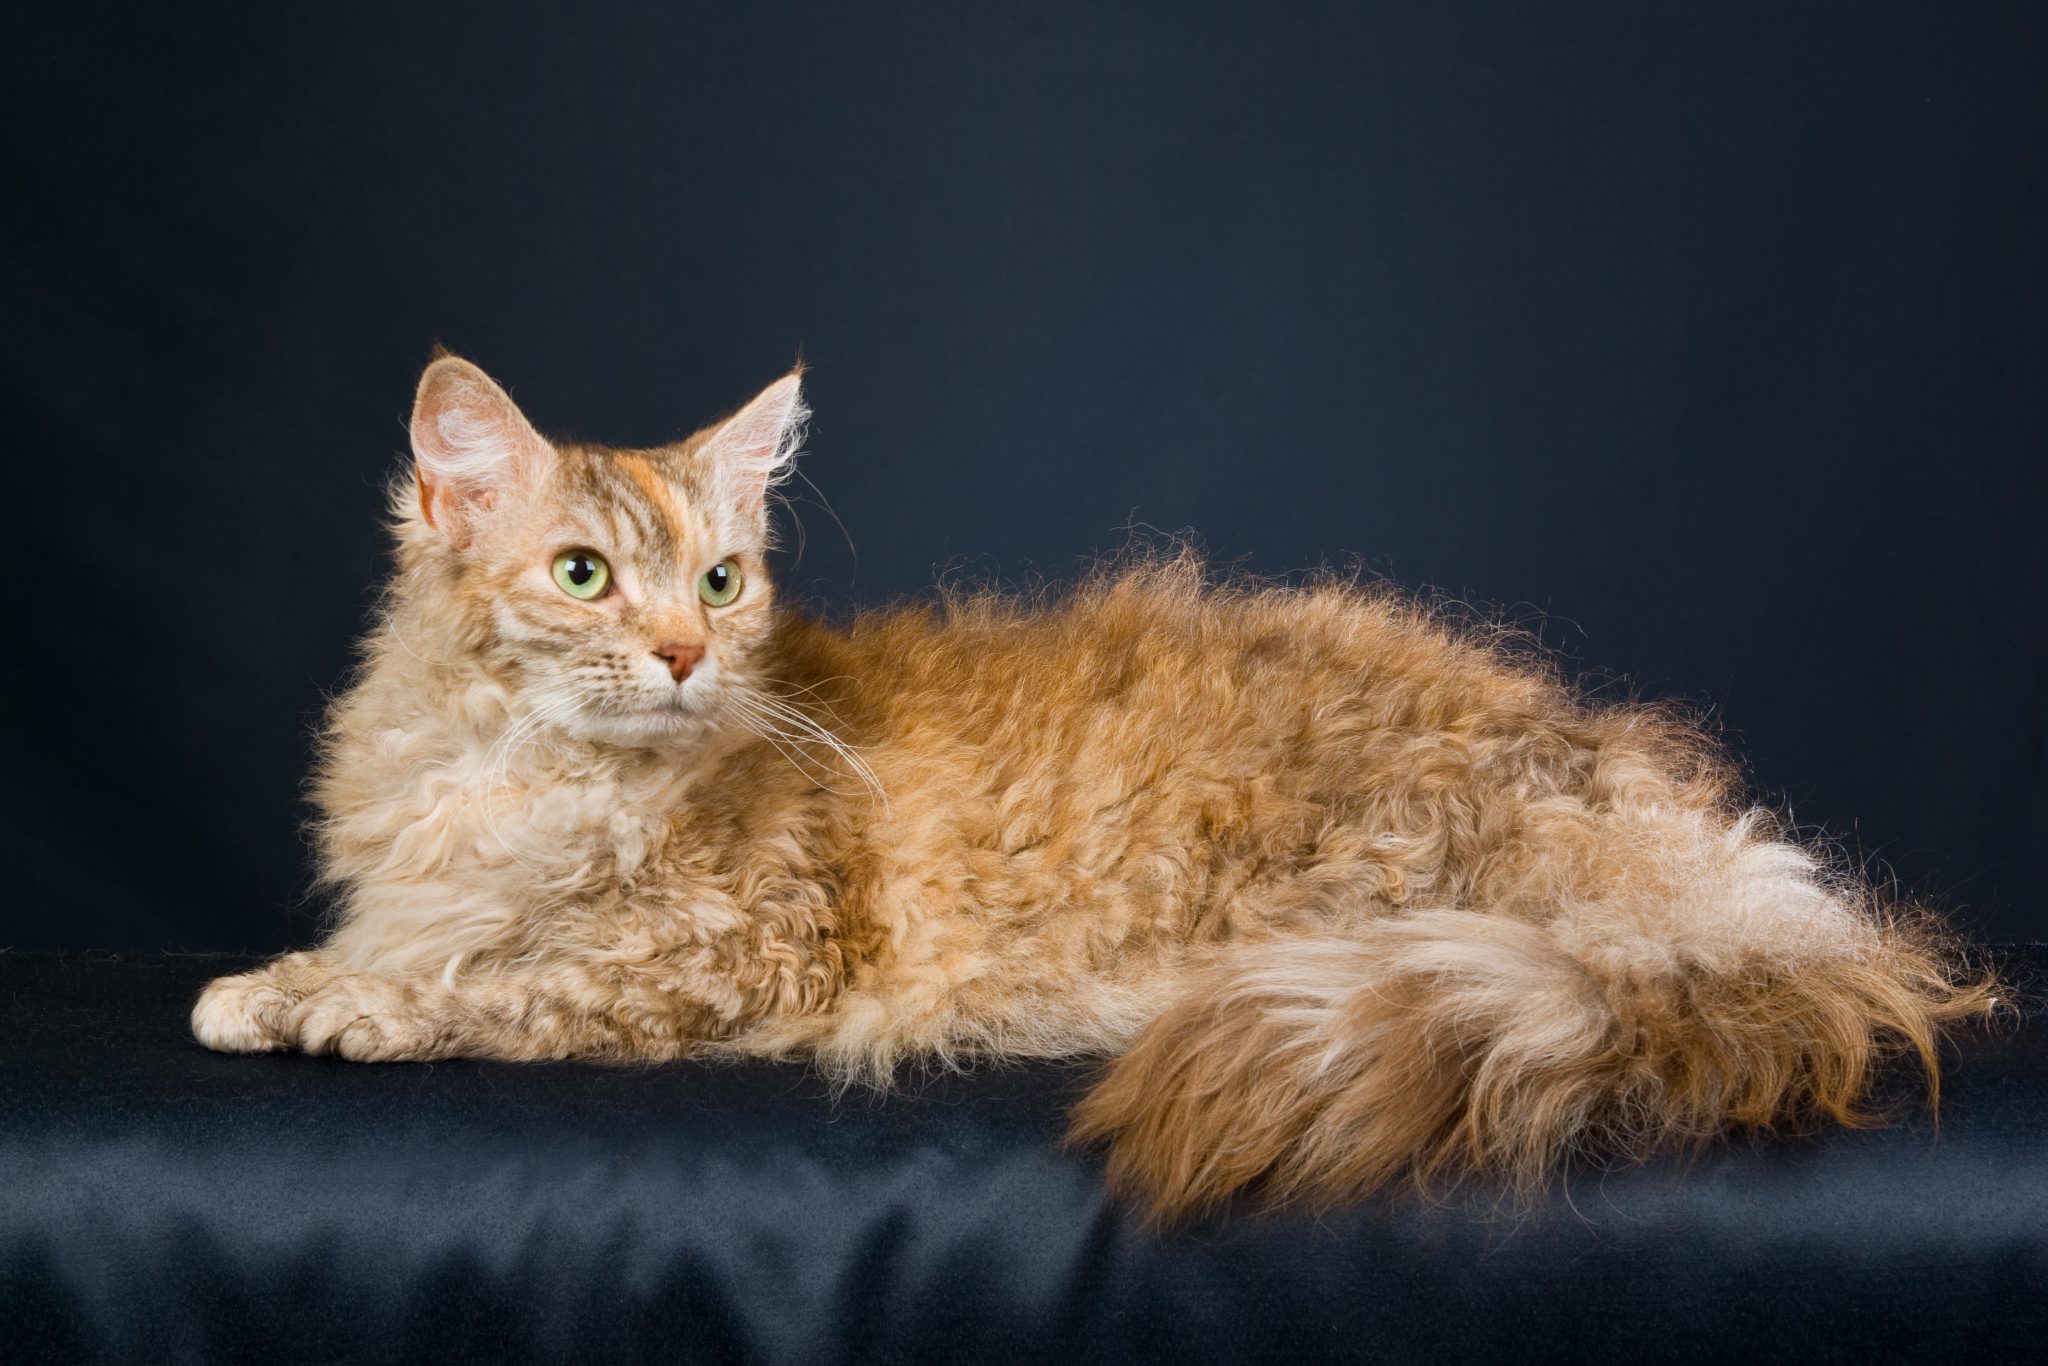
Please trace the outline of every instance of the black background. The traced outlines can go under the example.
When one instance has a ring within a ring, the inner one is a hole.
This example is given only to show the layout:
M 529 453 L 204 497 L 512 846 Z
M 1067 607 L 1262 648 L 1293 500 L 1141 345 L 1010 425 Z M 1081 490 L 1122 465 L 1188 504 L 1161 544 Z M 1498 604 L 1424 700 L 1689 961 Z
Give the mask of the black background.
M 824 607 L 921 591 L 937 573 L 1062 576 L 1136 524 L 1196 531 L 1216 555 L 1279 573 L 1357 552 L 1376 570 L 1523 619 L 1578 667 L 1707 707 L 1751 763 L 1758 790 L 1994 938 L 2048 934 L 2048 746 L 2039 465 L 2047 451 L 2048 25 L 2037 5 L 608 6 L 46 7 L 0 33 L 0 394 L 14 533 L 4 686 L 8 901 L 0 945 L 272 950 L 313 933 L 298 784 L 323 691 L 341 677 L 383 558 L 380 484 L 400 459 L 412 381 L 439 339 L 505 380 L 542 429 L 628 444 L 679 436 L 805 356 L 817 415 L 808 470 L 859 554 L 812 498 L 790 584 Z

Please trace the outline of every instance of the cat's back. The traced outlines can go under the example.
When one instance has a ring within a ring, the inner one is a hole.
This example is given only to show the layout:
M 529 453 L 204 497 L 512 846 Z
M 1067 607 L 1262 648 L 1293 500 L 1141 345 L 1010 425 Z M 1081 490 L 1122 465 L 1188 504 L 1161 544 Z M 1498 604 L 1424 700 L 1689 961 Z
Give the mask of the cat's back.
M 1391 588 L 1328 576 L 1295 587 L 1217 580 L 1185 555 L 1099 572 L 1070 588 L 1032 594 L 982 589 L 862 613 L 841 628 L 793 618 L 779 635 L 776 665 L 827 705 L 857 744 L 965 749 L 980 767 L 1059 760 L 1154 768 L 1197 761 L 1205 772 L 1226 772 L 1353 743 L 1370 734 L 1539 723 L 1571 717 L 1576 710 L 1545 669 L 1506 657 L 1487 637 L 1454 627 Z

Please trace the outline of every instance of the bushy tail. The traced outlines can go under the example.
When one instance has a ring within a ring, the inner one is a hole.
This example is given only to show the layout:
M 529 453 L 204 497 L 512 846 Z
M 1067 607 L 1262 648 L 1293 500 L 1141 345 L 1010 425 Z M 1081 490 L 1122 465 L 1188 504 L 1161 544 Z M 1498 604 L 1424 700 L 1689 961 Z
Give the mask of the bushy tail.
M 1442 908 L 1371 920 L 1343 939 L 1282 940 L 1235 947 L 1138 1038 L 1076 1112 L 1075 1138 L 1107 1144 L 1111 1183 L 1169 1222 L 1206 1210 L 1247 1188 L 1264 1203 L 1344 1201 L 1398 1178 L 1474 1174 L 1523 1193 L 1543 1184 L 1574 1149 L 1623 1156 L 1748 1126 L 1821 1116 L 1856 1124 L 1876 1066 L 1892 1055 L 1917 1055 L 1933 1100 L 1942 1025 L 1992 1008 L 1992 981 L 1965 975 L 1931 932 L 1836 906 L 1855 923 L 1850 945 L 1788 954 L 1765 935 L 1715 939 L 1713 951 L 1687 952 L 1682 937 L 1618 933 L 1611 909 L 1539 920 Z

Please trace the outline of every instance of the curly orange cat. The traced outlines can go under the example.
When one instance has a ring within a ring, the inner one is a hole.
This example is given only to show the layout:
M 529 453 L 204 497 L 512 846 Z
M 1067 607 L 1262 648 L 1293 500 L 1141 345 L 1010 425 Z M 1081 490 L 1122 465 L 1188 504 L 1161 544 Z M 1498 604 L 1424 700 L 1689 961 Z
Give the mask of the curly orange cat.
M 1190 556 L 1144 560 L 1039 601 L 981 592 L 867 613 L 838 628 L 778 607 L 767 567 L 770 488 L 789 471 L 806 415 L 794 373 L 729 418 L 670 448 L 622 451 L 544 439 L 482 370 L 443 354 L 423 374 L 411 426 L 415 466 L 394 497 L 398 566 L 358 675 L 333 709 L 316 786 L 323 867 L 342 909 L 324 944 L 208 986 L 192 1016 L 199 1040 L 229 1052 L 293 1048 L 357 1059 L 669 1059 L 718 1053 L 809 1059 L 836 1076 L 884 1080 L 904 1061 L 1096 1055 L 1106 1071 L 1077 1114 L 1076 1135 L 1107 1146 L 1110 1179 L 1158 1218 L 1189 1216 L 1245 1191 L 1265 1203 L 1350 1199 L 1396 1177 L 1471 1172 L 1526 1190 L 1579 1147 L 1619 1154 L 1800 1116 L 1852 1119 L 1881 1059 L 1917 1053 L 1932 1080 L 1942 1025 L 1989 1007 L 1991 988 L 1947 944 L 1742 804 L 1728 765 L 1698 732 L 1650 708 L 1585 702 L 1544 669 L 1383 590 L 1332 580 L 1292 589 L 1215 583 Z

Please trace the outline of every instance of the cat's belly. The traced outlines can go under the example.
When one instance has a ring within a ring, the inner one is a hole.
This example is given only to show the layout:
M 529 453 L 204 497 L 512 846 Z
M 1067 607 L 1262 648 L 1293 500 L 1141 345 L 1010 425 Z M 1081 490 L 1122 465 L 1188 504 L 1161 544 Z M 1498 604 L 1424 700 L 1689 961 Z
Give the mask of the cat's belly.
M 1158 871 L 1136 878 L 1107 874 L 1078 862 L 983 850 L 941 862 L 921 853 L 904 861 L 901 876 L 870 886 L 858 913 L 878 947 L 852 966 L 843 989 L 815 1013 L 758 1021 L 733 1041 L 741 1051 L 810 1057 L 832 1072 L 883 1081 L 901 1060 L 913 1054 L 963 1062 L 978 1056 L 1075 1056 L 1119 1050 L 1178 993 L 1190 969 L 1215 950 L 1191 932 L 1189 889 L 1182 878 Z
M 1108 1054 L 1120 1050 L 1179 993 L 1188 965 L 1184 955 L 1163 954 L 1115 972 L 1079 971 L 1072 965 L 1042 965 L 1028 972 L 965 953 L 882 969 L 867 968 L 824 1009 L 816 1013 L 763 1020 L 729 1041 L 733 1050 L 754 1055 L 806 1058 L 833 1075 L 885 1085 L 902 1062 L 913 1057 L 959 1066 L 992 1057 L 1067 1057 Z

